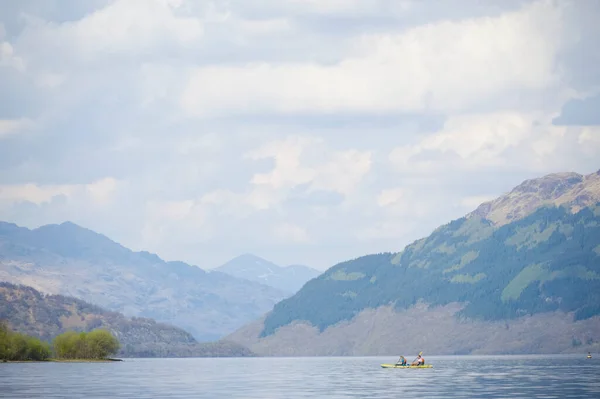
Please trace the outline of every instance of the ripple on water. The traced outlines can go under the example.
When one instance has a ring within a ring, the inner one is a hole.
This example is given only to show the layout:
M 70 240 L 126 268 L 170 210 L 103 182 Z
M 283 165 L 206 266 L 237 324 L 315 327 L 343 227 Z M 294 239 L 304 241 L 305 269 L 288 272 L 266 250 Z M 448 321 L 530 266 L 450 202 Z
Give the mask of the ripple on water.
M 331 358 L 165 359 L 130 359 L 117 363 L 64 363 L 0 364 L 0 397 L 15 398 L 165 398 L 213 398 L 217 397 L 240 398 L 376 398 L 383 399 L 417 395 L 422 398 L 600 398 L 600 362 L 580 362 L 574 356 L 502 356 L 478 357 L 460 356 L 438 357 L 429 356 L 427 361 L 435 366 L 431 369 L 382 369 L 379 363 L 390 362 L 390 358 L 365 357 Z

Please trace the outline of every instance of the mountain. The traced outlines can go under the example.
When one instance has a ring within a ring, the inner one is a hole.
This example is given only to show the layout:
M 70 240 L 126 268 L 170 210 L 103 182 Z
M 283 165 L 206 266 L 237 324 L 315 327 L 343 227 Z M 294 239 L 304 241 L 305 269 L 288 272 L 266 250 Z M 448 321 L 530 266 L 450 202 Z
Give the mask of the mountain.
M 270 310 L 275 303 L 284 298 L 287 294 L 268 286 L 233 277 L 224 273 L 206 271 L 182 262 L 167 262 L 155 255 L 144 251 L 134 252 L 102 235 L 68 222 L 57 225 L 48 225 L 32 230 L 8 223 L 0 222 L 0 281 L 6 281 L 30 286 L 42 292 L 70 296 L 81 299 L 127 316 L 146 317 L 178 326 L 193 334 L 197 340 L 210 341 L 220 338 Z
M 575 173 L 560 173 L 550 174 L 541 178 L 527 180 L 516 187 L 509 193 L 494 200 L 483 203 L 476 210 L 469 214 L 467 218 L 476 216 L 486 219 L 496 226 L 503 225 L 522 218 L 544 205 L 564 205 L 572 211 L 576 211 L 600 202 L 600 171 L 586 176 Z
M 252 356 L 252 352 L 242 346 L 226 341 L 212 343 L 200 344 L 188 333 L 181 329 L 146 318 L 127 318 L 119 313 L 105 310 L 99 307 L 77 299 L 58 295 L 45 295 L 31 287 L 0 282 L 0 320 L 6 320 L 13 330 L 51 342 L 54 337 L 69 330 L 86 332 L 98 328 L 104 328 L 110 331 L 119 339 L 121 346 L 119 357 L 192 357 Z
M 555 174 L 524 182 L 509 193 L 481 206 L 466 216 L 439 227 L 428 237 L 417 240 L 400 252 L 373 254 L 337 264 L 315 279 L 310 281 L 295 295 L 280 302 L 263 318 L 231 334 L 228 338 L 264 355 L 377 355 L 414 352 L 419 350 L 439 354 L 485 353 L 559 353 L 600 347 L 600 203 L 600 172 L 585 177 L 574 174 Z
M 257 256 L 250 254 L 244 254 L 233 259 L 213 270 L 221 272 L 240 278 L 264 284 L 285 292 L 292 294 L 298 291 L 306 282 L 319 275 L 319 271 L 303 265 L 293 265 L 282 267 Z

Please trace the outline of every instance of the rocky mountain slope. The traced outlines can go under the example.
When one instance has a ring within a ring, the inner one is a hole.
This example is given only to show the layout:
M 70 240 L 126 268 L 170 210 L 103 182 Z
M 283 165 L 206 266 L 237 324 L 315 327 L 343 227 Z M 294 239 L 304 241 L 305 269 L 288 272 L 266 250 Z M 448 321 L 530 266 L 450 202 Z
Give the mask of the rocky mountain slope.
M 467 218 L 476 216 L 488 220 L 497 226 L 521 219 L 534 211 L 542 205 L 564 205 L 573 212 L 577 211 L 600 202 L 600 171 L 586 176 L 575 173 L 557 173 L 548 175 L 541 178 L 527 180 L 516 187 L 510 192 L 495 199 L 482 204 L 474 211 L 467 216 Z
M 213 270 L 219 271 L 240 278 L 261 283 L 278 289 L 291 295 L 297 292 L 305 283 L 318 275 L 322 272 L 303 265 L 291 265 L 284 267 L 279 266 L 271 262 L 251 254 L 244 254 L 233 259 Z
M 346 354 L 363 355 L 396 353 L 402 347 L 407 351 L 426 350 L 430 353 L 513 353 L 573 351 L 596 345 L 600 339 L 600 202 L 593 202 L 599 193 L 597 182 L 600 173 L 584 177 L 572 174 L 556 174 L 525 182 L 510 193 L 481 207 L 468 215 L 438 228 L 430 236 L 416 241 L 400 252 L 369 255 L 335 265 L 317 278 L 308 282 L 297 294 L 280 302 L 262 319 L 232 334 L 229 339 L 248 346 L 259 354 L 280 355 L 342 355 Z
M 197 357 L 252 356 L 252 352 L 240 345 L 225 341 L 202 344 L 198 343 L 191 335 L 182 329 L 146 318 L 127 318 L 119 313 L 105 310 L 99 307 L 77 299 L 58 295 L 45 295 L 30 287 L 2 282 L 0 286 L 0 320 L 5 320 L 13 330 L 33 336 L 49 342 L 56 336 L 69 330 L 88 332 L 98 327 L 108 329 L 118 338 L 121 344 L 119 356 L 126 357 L 173 357 L 192 356 Z
M 197 267 L 180 262 L 166 262 L 155 255 L 147 252 L 134 252 L 102 235 L 68 222 L 58 225 L 49 225 L 31 230 L 8 223 L 0 222 L 0 280 L 27 285 L 46 293 L 66 295 L 81 299 L 128 316 L 146 317 L 178 326 L 193 334 L 199 341 L 213 341 L 268 312 L 276 302 L 286 297 L 285 293 L 268 286 L 233 277 L 219 272 L 207 272 Z

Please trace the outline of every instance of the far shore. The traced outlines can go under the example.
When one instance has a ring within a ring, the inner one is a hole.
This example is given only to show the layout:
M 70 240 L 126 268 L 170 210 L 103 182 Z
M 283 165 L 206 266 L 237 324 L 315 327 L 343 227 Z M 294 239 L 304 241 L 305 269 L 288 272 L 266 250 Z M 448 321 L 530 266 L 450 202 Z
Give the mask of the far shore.
M 37 360 L 17 360 L 13 361 L 9 360 L 0 360 L 0 363 L 44 363 L 53 362 L 76 363 L 102 363 L 111 362 L 124 361 L 122 359 L 110 358 L 104 359 L 59 359 Z

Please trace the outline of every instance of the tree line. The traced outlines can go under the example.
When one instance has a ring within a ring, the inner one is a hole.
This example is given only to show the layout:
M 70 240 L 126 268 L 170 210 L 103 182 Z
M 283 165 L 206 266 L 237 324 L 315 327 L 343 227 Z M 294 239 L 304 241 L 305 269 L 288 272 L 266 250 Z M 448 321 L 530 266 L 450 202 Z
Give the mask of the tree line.
M 45 361 L 53 357 L 57 359 L 105 359 L 112 355 L 116 354 L 120 347 L 119 341 L 108 330 L 98 329 L 88 332 L 82 332 L 68 331 L 55 337 L 51 345 L 37 338 L 20 333 L 12 331 L 5 322 L 0 321 L 0 361 Z
M 16 361 L 23 360 L 36 360 L 40 361 L 49 359 L 51 355 L 50 345 L 46 342 L 44 342 L 39 339 L 15 332 L 11 331 L 5 322 L 0 321 L 0 360 Z

